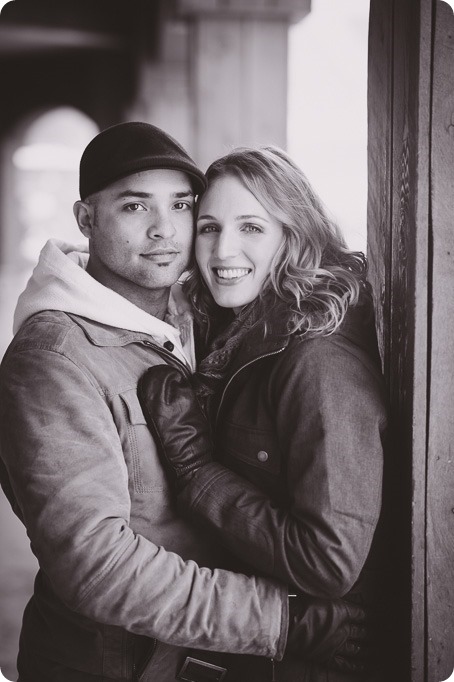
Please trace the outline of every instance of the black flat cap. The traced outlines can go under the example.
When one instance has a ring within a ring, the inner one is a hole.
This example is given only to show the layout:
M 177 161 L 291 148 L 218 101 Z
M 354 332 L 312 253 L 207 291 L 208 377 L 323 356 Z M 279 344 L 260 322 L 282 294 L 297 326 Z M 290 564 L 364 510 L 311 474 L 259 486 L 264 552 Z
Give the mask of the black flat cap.
M 83 154 L 80 163 L 79 185 L 81 200 L 85 199 L 90 195 L 101 190 L 119 179 L 138 172 L 153 169 L 167 169 L 185 172 L 190 176 L 195 194 L 201 194 L 206 189 L 207 183 L 205 176 L 199 169 L 178 142 L 158 127 L 142 122 L 126 122 L 107 128 L 90 141 Z

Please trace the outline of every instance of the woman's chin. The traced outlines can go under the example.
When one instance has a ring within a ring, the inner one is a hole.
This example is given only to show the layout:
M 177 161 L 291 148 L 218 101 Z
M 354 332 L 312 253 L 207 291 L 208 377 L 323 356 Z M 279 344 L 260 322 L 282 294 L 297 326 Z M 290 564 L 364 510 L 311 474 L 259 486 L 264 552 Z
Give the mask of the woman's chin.
M 211 291 L 213 297 L 216 303 L 220 307 L 233 309 L 236 313 L 246 306 L 249 303 L 254 299 L 250 296 L 246 297 L 236 296 L 224 294 L 220 295 L 217 291 L 215 292 Z

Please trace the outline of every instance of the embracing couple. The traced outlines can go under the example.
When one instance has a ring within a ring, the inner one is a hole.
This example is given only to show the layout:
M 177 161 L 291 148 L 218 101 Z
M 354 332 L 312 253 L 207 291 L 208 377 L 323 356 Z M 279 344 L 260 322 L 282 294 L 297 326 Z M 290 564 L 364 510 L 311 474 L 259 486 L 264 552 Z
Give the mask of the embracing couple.
M 0 377 L 2 485 L 13 509 L 25 525 L 40 568 L 23 620 L 18 661 L 19 682 L 186 681 L 265 682 L 380 680 L 380 611 L 384 601 L 379 524 L 386 415 L 364 255 L 350 250 L 299 168 L 279 148 L 236 149 L 211 165 L 205 176 L 173 138 L 152 125 L 132 121 L 102 131 L 86 148 L 80 163 L 80 200 L 74 204 L 75 217 L 89 249 L 48 241 L 16 309 L 16 335 L 3 360 Z

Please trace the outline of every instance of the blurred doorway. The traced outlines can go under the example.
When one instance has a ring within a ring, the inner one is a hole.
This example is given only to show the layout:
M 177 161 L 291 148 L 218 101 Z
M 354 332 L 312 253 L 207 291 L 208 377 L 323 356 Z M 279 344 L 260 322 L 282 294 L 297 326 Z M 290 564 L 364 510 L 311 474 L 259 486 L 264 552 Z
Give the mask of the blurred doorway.
M 12 336 L 11 323 L 12 309 L 37 260 L 42 246 L 50 237 L 75 243 L 83 241 L 72 213 L 72 205 L 78 197 L 78 165 L 82 151 L 90 140 L 98 131 L 96 124 L 82 112 L 70 107 L 59 107 L 35 113 L 19 123 L 7 138 L 2 151 L 2 192 L 0 290 L 0 355 L 4 352 Z

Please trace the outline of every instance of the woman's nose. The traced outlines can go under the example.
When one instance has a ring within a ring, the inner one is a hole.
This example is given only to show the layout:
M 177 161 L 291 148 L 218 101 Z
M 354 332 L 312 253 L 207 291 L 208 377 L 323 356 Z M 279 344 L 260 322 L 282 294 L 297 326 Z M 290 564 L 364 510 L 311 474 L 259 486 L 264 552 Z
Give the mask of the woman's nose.
M 220 232 L 217 240 L 216 241 L 216 255 L 220 260 L 224 260 L 228 258 L 237 254 L 239 249 L 238 241 L 234 233 L 225 231 Z

